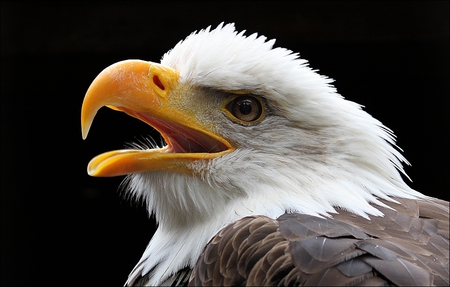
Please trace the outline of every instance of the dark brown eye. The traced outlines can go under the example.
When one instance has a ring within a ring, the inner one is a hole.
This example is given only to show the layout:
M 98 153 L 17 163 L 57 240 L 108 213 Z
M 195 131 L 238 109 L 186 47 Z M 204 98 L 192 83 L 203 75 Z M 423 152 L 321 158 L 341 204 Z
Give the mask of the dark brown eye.
M 260 101 L 254 97 L 248 96 L 242 96 L 236 98 L 227 105 L 228 111 L 239 120 L 247 122 L 251 122 L 256 120 L 260 118 L 262 114 L 262 106 Z

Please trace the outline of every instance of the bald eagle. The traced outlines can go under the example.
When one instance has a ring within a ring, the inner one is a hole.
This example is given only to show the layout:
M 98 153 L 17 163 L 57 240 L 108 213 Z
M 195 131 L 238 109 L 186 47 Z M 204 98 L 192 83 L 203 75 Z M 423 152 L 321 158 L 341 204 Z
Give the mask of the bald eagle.
M 130 274 L 126 285 L 336 285 L 449 285 L 449 202 L 426 196 L 410 188 L 402 178 L 404 158 L 396 146 L 393 132 L 362 109 L 360 105 L 344 99 L 331 84 L 332 80 L 317 73 L 297 54 L 283 48 L 274 48 L 274 42 L 256 34 L 248 36 L 237 32 L 233 24 L 220 24 L 216 29 L 209 28 L 193 33 L 164 55 L 160 63 L 137 60 L 126 60 L 109 66 L 98 75 L 90 86 L 83 101 L 81 117 L 82 135 L 85 139 L 97 111 L 104 106 L 123 112 L 148 124 L 160 133 L 165 142 L 162 146 L 152 145 L 107 152 L 92 159 L 88 166 L 90 176 L 126 176 L 129 192 L 135 199 L 141 199 L 158 223 L 158 228 L 137 265 Z

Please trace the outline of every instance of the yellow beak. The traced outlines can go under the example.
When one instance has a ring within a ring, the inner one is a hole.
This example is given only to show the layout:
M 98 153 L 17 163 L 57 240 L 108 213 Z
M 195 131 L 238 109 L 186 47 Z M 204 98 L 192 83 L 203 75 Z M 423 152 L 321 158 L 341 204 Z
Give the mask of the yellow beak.
M 195 160 L 211 159 L 231 151 L 232 147 L 225 139 L 211 132 L 211 126 L 199 121 L 194 112 L 180 105 L 183 101 L 183 85 L 179 83 L 179 74 L 176 70 L 159 64 L 137 60 L 127 60 L 111 65 L 100 73 L 92 83 L 85 96 L 82 107 L 81 116 L 82 137 L 86 138 L 93 120 L 98 110 L 104 106 L 126 113 L 147 123 L 159 131 L 168 145 L 159 149 L 137 150 L 130 149 L 107 152 L 92 159 L 88 165 L 88 174 L 95 176 L 115 176 L 148 171 L 163 170 L 187 173 L 193 172 L 188 166 Z

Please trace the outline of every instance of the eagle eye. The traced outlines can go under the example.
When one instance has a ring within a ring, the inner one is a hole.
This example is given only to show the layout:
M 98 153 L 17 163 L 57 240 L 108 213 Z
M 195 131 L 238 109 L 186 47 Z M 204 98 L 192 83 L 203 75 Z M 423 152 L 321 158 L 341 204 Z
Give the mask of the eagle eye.
M 241 96 L 237 97 L 230 102 L 226 107 L 229 112 L 236 118 L 241 121 L 248 123 L 253 122 L 261 118 L 263 111 L 262 104 L 260 100 L 252 96 L 246 96 Z

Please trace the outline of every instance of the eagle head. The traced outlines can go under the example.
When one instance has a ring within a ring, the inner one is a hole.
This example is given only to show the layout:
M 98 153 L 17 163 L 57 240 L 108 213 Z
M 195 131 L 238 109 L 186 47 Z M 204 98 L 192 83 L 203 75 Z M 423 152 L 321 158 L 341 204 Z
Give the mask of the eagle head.
M 396 146 L 393 133 L 355 103 L 344 99 L 331 84 L 332 80 L 317 73 L 297 54 L 283 48 L 274 48 L 275 41 L 256 34 L 245 36 L 243 32 L 237 33 L 233 24 L 220 24 L 216 29 L 209 28 L 193 33 L 164 55 L 160 63 L 137 60 L 127 60 L 112 65 L 101 72 L 88 89 L 82 107 L 82 134 L 86 137 L 96 112 L 104 106 L 123 112 L 148 124 L 158 131 L 166 143 L 162 146 L 152 145 L 108 152 L 95 157 L 89 164 L 88 173 L 93 176 L 113 176 L 126 175 L 130 194 L 144 201 L 150 213 L 154 215 L 159 225 L 158 229 L 133 274 L 145 274 L 152 272 L 152 284 L 160 283 L 176 270 L 194 264 L 206 243 L 216 232 L 231 222 L 249 215 L 264 215 L 274 218 L 286 212 L 295 212 L 325 217 L 331 217 L 338 207 L 363 217 L 384 215 L 375 207 L 383 204 L 379 199 L 390 200 L 394 197 L 414 198 L 424 196 L 406 186 L 401 176 L 403 158 Z M 193 235 L 195 240 L 185 240 Z

